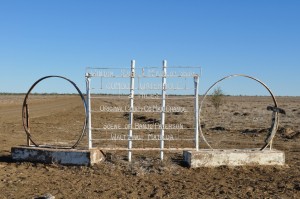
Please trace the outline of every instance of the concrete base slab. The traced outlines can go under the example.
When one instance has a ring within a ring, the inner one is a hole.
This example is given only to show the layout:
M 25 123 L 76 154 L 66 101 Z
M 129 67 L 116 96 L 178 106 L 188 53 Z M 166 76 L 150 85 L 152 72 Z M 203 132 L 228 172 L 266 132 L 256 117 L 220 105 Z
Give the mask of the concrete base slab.
M 259 165 L 285 165 L 285 152 L 272 149 L 274 150 L 267 150 L 261 151 L 258 149 L 235 149 L 233 150 L 210 150 L 188 151 L 184 151 L 183 154 L 184 161 L 192 168 L 203 167 L 215 167 L 224 165 L 229 166 L 233 166 L 252 165 L 250 166 Z
M 45 163 L 48 164 L 55 163 L 63 165 L 80 165 L 89 166 L 102 161 L 104 157 L 100 150 L 96 149 L 85 150 L 69 149 L 61 149 L 45 148 L 35 147 L 21 146 L 16 147 L 12 147 L 11 150 L 12 159 L 16 161 L 35 162 Z

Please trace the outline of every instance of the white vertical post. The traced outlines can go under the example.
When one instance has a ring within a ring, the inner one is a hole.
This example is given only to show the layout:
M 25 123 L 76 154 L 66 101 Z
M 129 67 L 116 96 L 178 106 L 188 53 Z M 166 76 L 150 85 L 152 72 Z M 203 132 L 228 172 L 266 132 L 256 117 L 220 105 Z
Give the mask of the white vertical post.
M 195 77 L 194 75 L 194 80 L 195 96 L 195 101 L 194 99 L 195 103 L 194 108 L 195 108 L 194 113 L 195 111 L 195 147 L 198 152 L 199 148 L 199 90 L 198 92 L 199 84 L 199 77 L 197 74 Z
M 164 135 L 165 121 L 165 117 L 166 95 L 166 85 L 167 67 L 167 61 L 165 60 L 163 60 L 163 67 L 162 74 L 163 72 L 162 79 L 162 96 L 161 113 L 161 123 L 160 140 L 160 159 L 163 160 L 164 158 Z
M 132 150 L 131 152 L 132 146 L 132 133 L 133 121 L 134 103 L 134 87 L 135 69 L 135 60 L 132 60 L 131 63 L 131 68 L 130 85 L 130 105 L 129 122 L 129 129 L 130 127 L 128 134 L 128 161 L 131 162 L 132 158 Z
M 92 132 L 91 111 L 91 104 L 90 87 L 90 81 L 91 81 L 90 77 L 91 77 L 89 73 L 86 73 L 86 84 L 87 100 L 87 105 L 88 121 L 88 125 L 87 123 L 88 131 L 88 149 L 91 149 L 92 147 Z

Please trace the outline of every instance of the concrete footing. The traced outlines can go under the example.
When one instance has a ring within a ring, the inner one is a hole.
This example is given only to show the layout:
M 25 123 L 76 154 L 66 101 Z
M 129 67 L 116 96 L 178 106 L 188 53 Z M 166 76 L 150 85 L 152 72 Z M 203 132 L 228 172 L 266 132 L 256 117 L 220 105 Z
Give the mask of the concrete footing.
M 48 164 L 55 163 L 63 165 L 80 165 L 89 166 L 102 161 L 104 158 L 103 154 L 97 149 L 84 150 L 70 149 L 61 149 L 45 148 L 35 147 L 20 146 L 16 147 L 12 147 L 11 151 L 12 159 L 16 161 L 33 162 L 37 162 L 44 163 Z
M 283 151 L 273 150 L 267 150 L 261 151 L 258 149 L 235 149 L 233 150 L 210 150 L 188 151 L 184 151 L 183 154 L 184 161 L 192 168 L 203 167 L 215 167 L 224 165 L 229 166 L 237 166 L 248 165 L 252 166 L 257 165 L 285 165 L 285 154 Z

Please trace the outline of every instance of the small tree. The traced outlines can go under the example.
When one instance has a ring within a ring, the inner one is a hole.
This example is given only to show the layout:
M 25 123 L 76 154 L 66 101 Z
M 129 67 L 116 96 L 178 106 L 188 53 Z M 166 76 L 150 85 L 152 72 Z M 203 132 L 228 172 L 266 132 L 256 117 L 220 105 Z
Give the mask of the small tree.
M 214 90 L 210 98 L 210 101 L 214 107 L 216 111 L 219 111 L 220 106 L 225 102 L 224 98 L 224 94 L 223 90 L 219 87 L 218 87 L 215 89 Z

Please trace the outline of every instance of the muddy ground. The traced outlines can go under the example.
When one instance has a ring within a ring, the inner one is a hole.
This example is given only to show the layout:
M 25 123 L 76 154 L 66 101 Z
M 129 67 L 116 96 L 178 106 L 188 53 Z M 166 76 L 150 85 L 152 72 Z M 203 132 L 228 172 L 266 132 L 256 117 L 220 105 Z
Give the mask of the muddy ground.
M 274 140 L 274 148 L 285 151 L 286 157 L 286 166 L 264 166 L 203 168 L 189 169 L 182 160 L 182 151 L 166 153 L 164 162 L 159 161 L 159 151 L 146 151 L 138 152 L 134 151 L 132 164 L 128 162 L 126 152 L 104 150 L 107 158 L 102 163 L 89 167 L 62 166 L 57 164 L 45 165 L 40 163 L 14 162 L 10 156 L 10 147 L 26 144 L 26 138 L 22 125 L 21 114 L 24 95 L 0 95 L 0 198 L 34 198 L 49 193 L 58 198 L 300 198 L 300 97 L 278 97 L 279 106 L 286 110 L 286 115 L 280 115 L 280 125 L 279 130 Z M 204 135 L 213 148 L 258 148 L 262 146 L 270 128 L 272 115 L 266 108 L 273 101 L 268 97 L 226 97 L 225 101 L 219 110 L 215 110 L 208 100 L 203 109 L 203 113 L 201 117 Z M 84 109 L 78 96 L 58 95 L 38 95 L 29 97 L 30 113 L 30 127 L 33 138 L 38 144 L 65 145 L 72 145 L 80 135 L 84 117 Z M 185 111 L 170 112 L 165 123 L 183 125 L 184 130 L 170 130 L 165 133 L 174 138 L 166 142 L 166 147 L 172 148 L 185 147 L 193 147 L 193 142 L 189 140 L 193 135 L 193 102 L 186 99 L 182 99 L 175 102 L 171 99 L 172 106 L 185 107 Z M 98 147 L 126 147 L 126 141 L 120 140 L 109 140 L 112 136 L 111 129 L 100 129 L 109 124 L 115 125 L 128 123 L 128 116 L 125 112 L 111 113 L 106 113 L 99 111 L 93 118 L 94 127 L 100 128 L 93 144 Z M 158 133 L 157 129 L 141 129 L 135 133 L 146 139 L 135 142 L 134 147 L 140 148 L 159 147 L 159 142 L 147 139 L 150 134 L 152 139 Z M 128 101 L 116 99 L 98 99 L 93 105 L 93 111 L 101 110 L 100 106 L 125 108 Z M 152 124 L 159 123 L 159 113 L 135 113 L 135 120 L 140 124 Z M 151 106 L 155 103 L 142 99 L 136 102 L 136 106 Z M 86 147 L 86 137 L 85 135 L 78 148 Z M 200 148 L 207 148 L 204 142 L 200 140 Z M 175 138 L 187 140 L 176 140 Z

